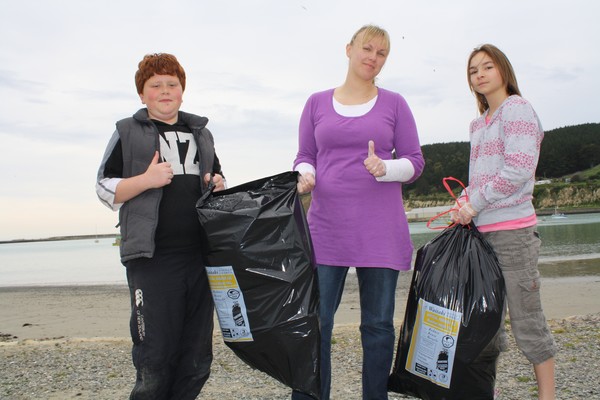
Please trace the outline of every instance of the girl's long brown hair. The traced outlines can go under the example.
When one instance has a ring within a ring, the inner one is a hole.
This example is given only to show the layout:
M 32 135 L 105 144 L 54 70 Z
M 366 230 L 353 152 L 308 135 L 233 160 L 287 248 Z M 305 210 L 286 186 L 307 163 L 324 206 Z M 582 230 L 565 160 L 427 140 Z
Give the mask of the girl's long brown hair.
M 480 52 L 484 52 L 491 58 L 496 68 L 498 68 L 504 84 L 506 88 L 508 95 L 521 95 L 514 70 L 506 55 L 499 49 L 495 46 L 491 44 L 483 44 L 472 51 L 468 59 L 467 68 L 467 78 L 470 90 L 475 95 L 479 111 L 482 115 L 489 107 L 485 96 L 475 91 L 471 82 L 471 77 L 469 71 L 470 64 L 473 57 Z

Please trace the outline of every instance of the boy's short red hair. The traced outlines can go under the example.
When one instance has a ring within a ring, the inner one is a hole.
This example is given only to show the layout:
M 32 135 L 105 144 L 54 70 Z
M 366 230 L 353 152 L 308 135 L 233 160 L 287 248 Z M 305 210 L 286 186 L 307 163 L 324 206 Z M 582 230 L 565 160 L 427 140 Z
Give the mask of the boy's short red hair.
M 177 76 L 182 87 L 182 91 L 185 91 L 186 77 L 183 67 L 179 63 L 175 56 L 167 53 L 146 54 L 143 59 L 139 62 L 135 77 L 135 82 L 138 94 L 142 93 L 145 82 L 154 75 L 168 75 Z

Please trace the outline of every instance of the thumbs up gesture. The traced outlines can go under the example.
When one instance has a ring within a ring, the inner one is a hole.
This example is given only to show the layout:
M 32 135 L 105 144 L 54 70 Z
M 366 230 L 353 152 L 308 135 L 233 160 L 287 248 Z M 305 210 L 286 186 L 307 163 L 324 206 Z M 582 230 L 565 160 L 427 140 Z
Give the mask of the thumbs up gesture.
M 157 150 L 149 166 L 145 173 L 147 180 L 149 188 L 159 188 L 164 186 L 170 184 L 172 180 L 174 175 L 173 170 L 170 163 L 166 162 L 159 162 L 159 153 Z
M 374 141 L 368 141 L 368 157 L 364 160 L 364 164 L 367 170 L 375 177 L 380 177 L 386 175 L 386 167 L 384 163 L 375 153 L 375 148 Z

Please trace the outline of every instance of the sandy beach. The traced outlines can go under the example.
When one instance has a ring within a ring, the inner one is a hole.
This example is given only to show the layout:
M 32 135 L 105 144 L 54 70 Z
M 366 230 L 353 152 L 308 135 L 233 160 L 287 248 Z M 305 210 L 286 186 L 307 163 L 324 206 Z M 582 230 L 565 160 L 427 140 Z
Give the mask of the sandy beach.
M 0 333 L 11 336 L 20 341 L 59 338 L 104 338 L 129 337 L 128 327 L 129 309 L 129 294 L 126 286 L 39 286 L 35 287 L 0 287 Z M 546 278 L 542 280 L 542 298 L 545 314 L 548 319 L 562 319 L 570 316 L 600 313 L 600 276 L 593 277 L 576 277 Z M 357 325 L 360 321 L 360 315 L 357 280 L 355 275 L 349 273 L 342 302 L 336 316 L 336 325 Z M 412 272 L 402 272 L 399 280 L 395 318 L 396 325 L 400 326 L 403 319 Z
M 112 399 L 127 398 L 135 374 L 129 357 L 130 345 L 128 329 L 129 307 L 127 286 L 78 286 L 42 287 L 0 287 L 0 399 L 69 398 Z M 566 361 L 570 363 L 582 363 L 581 367 L 565 366 L 564 373 L 576 376 L 563 378 L 564 382 L 560 382 L 561 358 L 557 358 L 557 386 L 565 399 L 587 399 L 600 398 L 600 390 L 586 371 L 596 377 L 600 362 L 600 276 L 584 277 L 544 278 L 542 282 L 542 298 L 544 309 Z M 262 373 L 245 366 L 223 343 L 215 329 L 215 357 L 212 374 L 200 398 L 241 399 L 288 399 L 288 388 Z M 360 352 L 358 290 L 355 275 L 349 275 L 343 300 L 336 317 L 333 363 L 340 366 L 334 376 L 333 396 L 337 399 L 360 399 Z M 501 358 L 497 380 L 504 393 L 503 399 L 517 399 L 521 390 L 535 392 L 535 383 L 529 364 L 513 347 L 507 356 Z M 396 323 L 398 332 L 403 319 L 411 272 L 401 273 L 397 294 Z M 391 394 L 390 399 L 401 399 L 409 397 Z M 586 383 L 577 383 L 576 379 L 588 379 Z M 565 331 L 577 337 L 564 336 Z

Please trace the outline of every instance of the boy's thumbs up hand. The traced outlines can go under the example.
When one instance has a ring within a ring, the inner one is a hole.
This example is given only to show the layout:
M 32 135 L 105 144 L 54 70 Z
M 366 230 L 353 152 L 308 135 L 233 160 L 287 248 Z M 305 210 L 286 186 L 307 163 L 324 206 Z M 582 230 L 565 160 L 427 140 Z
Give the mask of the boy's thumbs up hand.
M 386 167 L 382 160 L 375 154 L 375 148 L 374 141 L 370 140 L 368 143 L 368 157 L 364 160 L 364 164 L 366 168 L 373 176 L 378 177 L 384 176 L 386 173 Z
M 158 164 L 159 156 L 159 152 L 157 151 L 156 150 L 153 158 L 151 162 L 151 165 L 154 165 Z
M 159 153 L 160 152 L 156 151 L 152 160 L 148 168 L 145 173 L 146 178 L 148 181 L 148 186 L 151 188 L 159 188 L 164 186 L 170 184 L 173 178 L 174 174 L 173 170 L 170 163 L 166 162 L 159 162 Z

